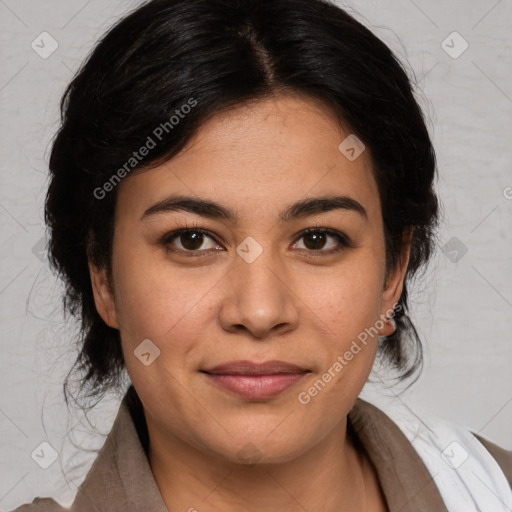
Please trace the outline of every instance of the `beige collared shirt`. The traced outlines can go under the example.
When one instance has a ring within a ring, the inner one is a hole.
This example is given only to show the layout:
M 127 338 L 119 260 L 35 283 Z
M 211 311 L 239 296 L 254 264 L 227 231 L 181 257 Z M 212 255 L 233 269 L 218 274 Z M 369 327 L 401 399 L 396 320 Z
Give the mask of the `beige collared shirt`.
M 78 491 L 71 509 L 74 512 L 168 512 L 152 474 L 147 455 L 148 437 L 142 406 L 134 389 L 131 385 L 122 401 L 112 428 L 103 446 Z M 390 512 L 448 512 L 429 472 L 411 444 L 393 421 L 383 412 L 368 402 L 358 399 L 347 417 L 353 431 L 364 448 L 376 469 Z M 33 502 L 17 508 L 14 512 L 62 512 L 67 511 L 50 498 L 36 498 Z M 479 437 L 488 450 L 497 460 L 510 482 L 512 478 L 512 452 L 506 451 Z

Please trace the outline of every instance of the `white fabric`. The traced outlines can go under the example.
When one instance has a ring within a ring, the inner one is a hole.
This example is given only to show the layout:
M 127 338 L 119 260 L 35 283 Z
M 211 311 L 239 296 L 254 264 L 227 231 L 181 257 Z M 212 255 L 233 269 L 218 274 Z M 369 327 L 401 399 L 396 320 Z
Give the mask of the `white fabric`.
M 504 474 L 494 458 L 468 429 L 438 417 L 417 416 L 402 400 L 398 399 L 390 410 L 385 411 L 394 421 L 412 444 L 428 469 L 434 480 L 449 512 L 512 512 L 512 491 Z

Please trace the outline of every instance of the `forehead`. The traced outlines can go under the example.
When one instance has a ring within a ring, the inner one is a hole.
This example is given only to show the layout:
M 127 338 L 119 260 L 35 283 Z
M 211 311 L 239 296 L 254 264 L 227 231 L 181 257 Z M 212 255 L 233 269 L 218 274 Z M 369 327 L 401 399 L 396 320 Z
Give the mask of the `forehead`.
M 309 196 L 346 195 L 364 204 L 370 215 L 378 214 L 380 201 L 371 166 L 371 159 L 366 149 L 355 159 L 349 159 L 339 146 L 352 134 L 342 127 L 332 111 L 318 101 L 296 96 L 278 96 L 272 98 L 254 101 L 220 112 L 205 122 L 180 153 L 160 166 L 149 170 L 135 171 L 121 183 L 118 192 L 119 214 L 140 216 L 150 204 L 163 200 L 168 194 L 180 194 L 213 199 L 234 209 L 240 219 L 254 219 L 254 214 L 275 213 L 285 205 Z

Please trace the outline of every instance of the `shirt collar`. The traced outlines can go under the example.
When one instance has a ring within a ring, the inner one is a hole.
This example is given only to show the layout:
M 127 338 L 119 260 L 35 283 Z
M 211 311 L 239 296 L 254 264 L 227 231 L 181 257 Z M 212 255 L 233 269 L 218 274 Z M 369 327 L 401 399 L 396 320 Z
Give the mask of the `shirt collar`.
M 153 476 L 147 455 L 148 445 L 148 434 L 141 402 L 132 384 L 124 396 L 112 428 L 105 442 L 78 491 L 72 510 L 102 511 L 145 512 L 149 510 L 160 512 L 168 512 Z M 432 477 L 411 444 L 397 426 L 383 411 L 358 398 L 348 416 L 349 426 L 365 450 L 376 469 L 382 489 L 388 503 L 389 512 L 402 512 L 409 509 L 418 512 L 448 512 Z
M 373 464 L 377 472 L 382 489 L 387 501 L 389 512 L 403 512 L 407 510 L 413 510 L 417 512 L 448 512 L 444 504 L 443 500 L 431 475 L 412 445 L 399 428 L 385 413 L 373 405 L 361 399 L 357 399 L 348 416 L 349 423 Z
M 137 431 L 145 422 L 142 406 L 132 384 L 123 398 L 116 418 L 104 444 L 94 462 L 84 481 L 78 490 L 72 510 L 79 512 L 108 512 L 120 511 L 127 512 L 145 512 L 149 510 L 157 512 L 168 512 L 154 479 L 146 452 L 147 446 Z

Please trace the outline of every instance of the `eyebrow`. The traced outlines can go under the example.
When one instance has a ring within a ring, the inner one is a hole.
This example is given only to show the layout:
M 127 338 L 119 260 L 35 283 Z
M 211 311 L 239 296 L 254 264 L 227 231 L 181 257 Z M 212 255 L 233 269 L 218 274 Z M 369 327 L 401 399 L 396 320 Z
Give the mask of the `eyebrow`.
M 155 214 L 180 210 L 189 212 L 212 219 L 225 220 L 236 223 L 238 218 L 235 212 L 211 200 L 201 199 L 180 195 L 171 195 L 146 209 L 139 220 L 143 220 Z M 282 222 L 287 222 L 308 216 L 340 209 L 356 212 L 367 220 L 368 216 L 364 207 L 356 200 L 347 196 L 328 196 L 322 197 L 307 198 L 299 201 L 289 206 L 280 213 L 279 217 Z

